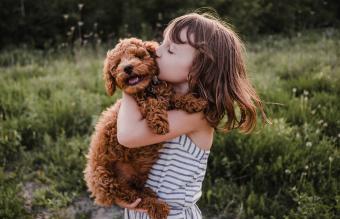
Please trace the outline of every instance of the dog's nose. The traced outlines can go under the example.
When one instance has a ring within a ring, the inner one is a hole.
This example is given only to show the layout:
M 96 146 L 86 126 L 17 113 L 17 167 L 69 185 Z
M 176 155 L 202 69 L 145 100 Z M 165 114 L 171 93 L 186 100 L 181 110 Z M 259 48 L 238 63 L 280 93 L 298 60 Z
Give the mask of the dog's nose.
M 133 67 L 132 65 L 129 65 L 124 67 L 124 70 L 127 74 L 131 74 Z

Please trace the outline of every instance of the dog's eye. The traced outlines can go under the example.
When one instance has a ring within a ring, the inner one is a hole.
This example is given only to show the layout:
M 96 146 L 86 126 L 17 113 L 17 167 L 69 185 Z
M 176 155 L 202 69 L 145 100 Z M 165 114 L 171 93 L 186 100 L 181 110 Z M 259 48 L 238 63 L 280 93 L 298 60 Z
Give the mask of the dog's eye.
M 121 59 L 117 60 L 113 66 L 115 67 L 113 68 L 117 68 L 120 63 L 121 60 L 119 60 Z
M 135 56 L 139 59 L 143 59 L 144 55 L 140 54 L 138 54 Z

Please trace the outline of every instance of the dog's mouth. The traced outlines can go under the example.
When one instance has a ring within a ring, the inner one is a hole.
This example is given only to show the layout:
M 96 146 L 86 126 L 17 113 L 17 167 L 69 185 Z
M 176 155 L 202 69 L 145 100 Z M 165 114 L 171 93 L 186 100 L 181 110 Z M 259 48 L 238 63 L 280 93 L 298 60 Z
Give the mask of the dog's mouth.
M 134 75 L 129 76 L 126 80 L 126 83 L 131 86 L 135 85 L 142 81 L 144 78 L 143 76 L 132 74 Z

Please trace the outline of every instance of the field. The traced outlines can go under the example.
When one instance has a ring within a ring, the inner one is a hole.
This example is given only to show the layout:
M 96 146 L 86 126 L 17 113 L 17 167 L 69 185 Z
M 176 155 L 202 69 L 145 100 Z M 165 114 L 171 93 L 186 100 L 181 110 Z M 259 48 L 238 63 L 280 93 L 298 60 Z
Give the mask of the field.
M 293 37 L 267 36 L 246 44 L 248 74 L 264 103 L 267 115 L 272 119 L 273 125 L 263 127 L 260 119 L 256 131 L 249 135 L 244 135 L 236 131 L 215 134 L 214 144 L 209 159 L 207 174 L 203 186 L 203 194 L 198 204 L 206 218 L 340 218 L 340 152 L 340 31 L 332 29 L 326 29 L 298 33 Z M 0 52 L 0 218 L 104 218 L 104 214 L 112 218 L 121 218 L 122 212 L 119 208 L 102 209 L 92 205 L 87 193 L 82 173 L 90 137 L 99 114 L 107 107 L 114 103 L 121 95 L 118 91 L 112 98 L 105 94 L 101 72 L 106 49 L 100 47 L 96 52 L 89 48 L 78 48 L 73 57 L 68 52 L 38 51 L 19 48 Z

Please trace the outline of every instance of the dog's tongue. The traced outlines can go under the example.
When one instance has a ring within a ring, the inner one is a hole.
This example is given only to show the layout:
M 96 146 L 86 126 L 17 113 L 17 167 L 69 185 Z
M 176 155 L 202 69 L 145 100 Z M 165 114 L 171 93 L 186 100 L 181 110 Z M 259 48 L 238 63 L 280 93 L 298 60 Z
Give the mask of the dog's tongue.
M 138 82 L 139 80 L 139 78 L 137 77 L 133 77 L 129 79 L 129 84 L 134 84 Z

